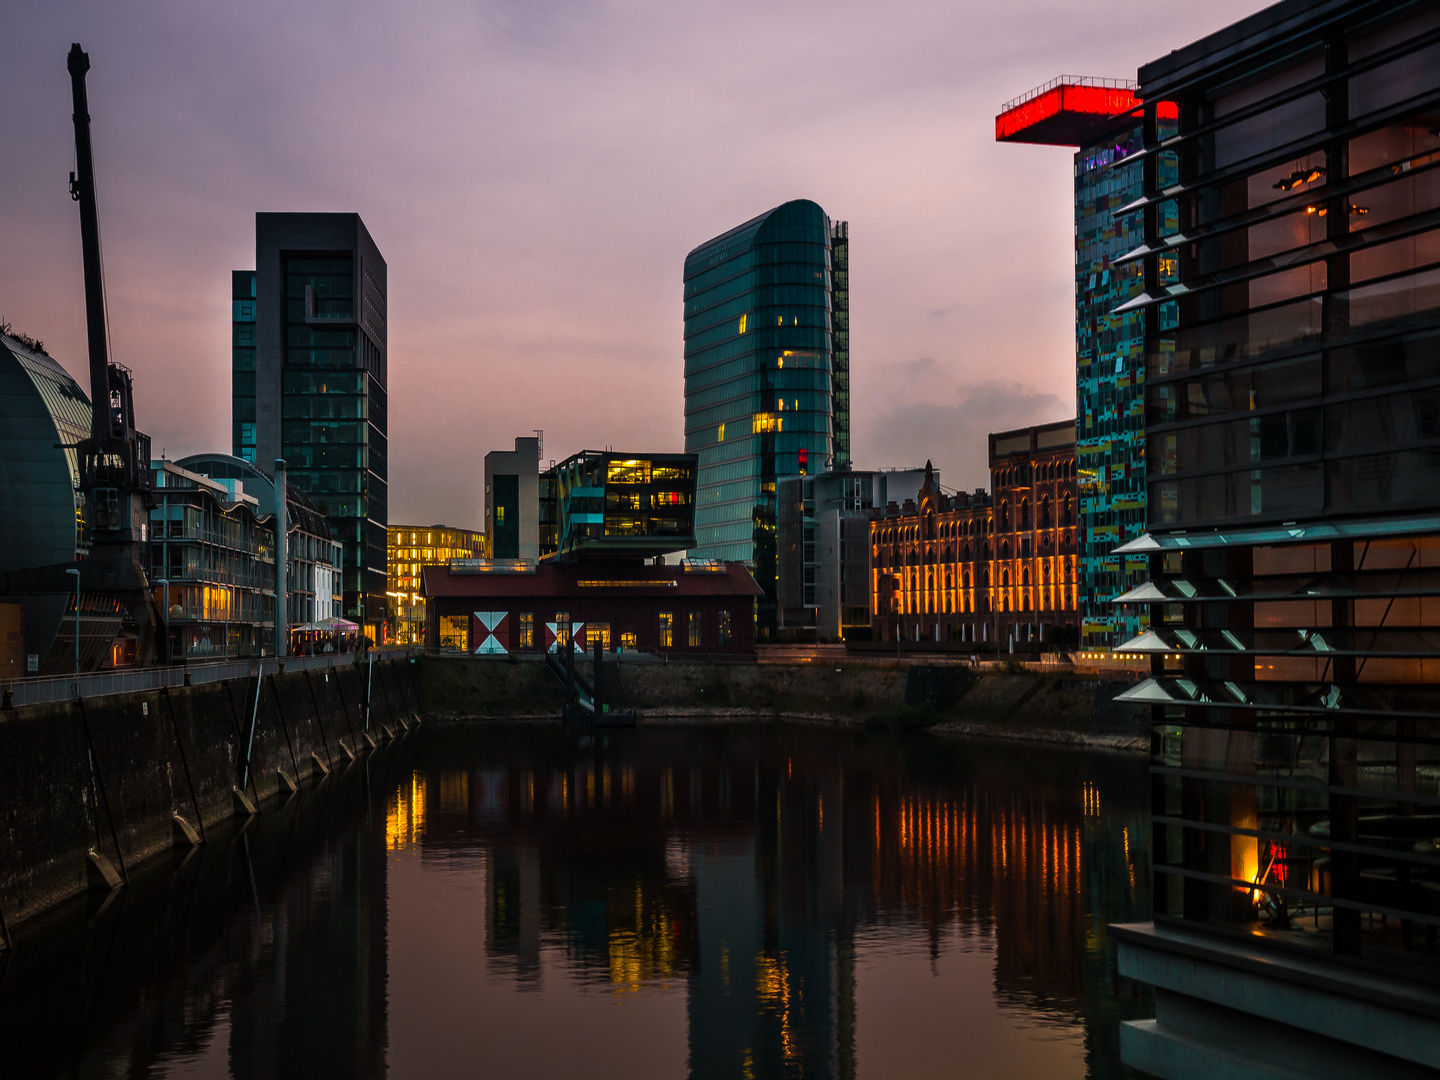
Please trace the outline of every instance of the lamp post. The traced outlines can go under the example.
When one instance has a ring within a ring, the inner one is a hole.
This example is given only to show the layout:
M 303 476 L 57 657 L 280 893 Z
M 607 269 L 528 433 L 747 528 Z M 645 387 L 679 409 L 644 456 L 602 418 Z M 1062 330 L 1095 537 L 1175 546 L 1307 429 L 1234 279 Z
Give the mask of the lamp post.
M 167 662 L 173 662 L 171 651 L 172 642 L 170 624 L 170 602 L 169 581 L 168 577 L 157 580 L 163 587 L 164 619 L 164 631 L 166 636 L 165 649 L 165 655 Z M 166 565 L 168 566 L 168 559 Z
M 80 572 L 78 568 L 67 568 L 65 572 L 75 577 L 75 662 L 74 673 L 77 680 L 77 696 L 79 691 L 78 680 L 80 673 Z

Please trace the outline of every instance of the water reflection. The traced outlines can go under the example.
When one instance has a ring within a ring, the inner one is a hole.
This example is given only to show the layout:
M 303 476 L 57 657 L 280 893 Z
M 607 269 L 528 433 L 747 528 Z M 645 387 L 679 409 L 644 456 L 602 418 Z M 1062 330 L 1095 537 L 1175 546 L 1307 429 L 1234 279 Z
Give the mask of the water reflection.
M 0 1058 L 23 1076 L 345 1076 L 554 1075 L 583 1068 L 587 1076 L 816 1077 L 1119 1075 L 1117 1021 L 1150 1013 L 1139 988 L 1118 985 L 1104 924 L 1149 912 L 1145 763 L 1124 758 L 807 728 L 650 728 L 579 746 L 546 727 L 424 728 L 423 736 L 268 813 L 238 837 L 216 837 L 186 862 L 158 867 L 102 911 L 79 904 L 47 928 L 33 927 L 0 980 Z
M 432 871 L 461 866 L 484 878 L 485 966 L 520 992 L 540 992 L 556 976 L 631 994 L 651 982 L 684 989 L 691 1077 L 854 1076 L 857 1070 L 857 954 L 916 941 L 934 958 L 950 945 L 993 950 L 993 996 L 1035 1024 L 1072 1024 L 1092 1077 L 1118 1074 L 1115 1024 L 1147 1006 L 1116 983 L 1105 922 L 1140 917 L 1148 908 L 1142 764 L 1112 756 L 971 747 L 804 729 L 649 730 L 580 747 L 538 733 L 450 732 L 444 755 L 433 755 L 392 798 L 390 842 L 412 846 Z M 481 762 L 468 769 L 427 765 L 440 760 Z

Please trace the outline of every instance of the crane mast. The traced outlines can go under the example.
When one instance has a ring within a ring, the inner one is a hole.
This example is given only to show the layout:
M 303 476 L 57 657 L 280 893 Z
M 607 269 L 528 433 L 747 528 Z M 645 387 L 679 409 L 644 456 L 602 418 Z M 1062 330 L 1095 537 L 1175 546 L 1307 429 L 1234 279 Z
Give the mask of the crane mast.
M 137 633 L 137 663 L 153 660 L 158 615 L 141 559 L 145 547 L 149 510 L 153 504 L 149 437 L 135 427 L 132 380 L 129 370 L 110 360 L 86 79 L 91 63 L 79 44 L 73 44 L 66 61 L 72 84 L 77 167 L 70 180 L 70 194 L 80 207 L 92 413 L 91 434 L 78 447 L 80 489 L 84 497 L 90 553 L 81 565 L 81 578 L 86 590 L 111 595 L 128 609 Z

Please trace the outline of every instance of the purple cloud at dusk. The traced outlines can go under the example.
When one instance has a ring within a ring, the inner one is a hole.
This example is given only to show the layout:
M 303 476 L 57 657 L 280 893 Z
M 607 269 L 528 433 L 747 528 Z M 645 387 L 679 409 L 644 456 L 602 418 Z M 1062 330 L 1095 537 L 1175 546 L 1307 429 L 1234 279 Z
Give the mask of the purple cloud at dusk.
M 1001 103 L 1063 72 L 1134 78 L 1136 67 L 1260 8 L 1259 0 L 1134 4 L 1028 0 L 1005 3 L 599 2 L 204 4 L 142 0 L 127 4 L 10 1 L 0 19 L 0 318 L 36 337 L 77 376 L 86 366 L 78 215 L 66 189 L 74 155 L 66 51 L 78 40 L 93 58 L 89 84 L 114 357 L 135 371 L 139 422 L 170 455 L 229 448 L 230 270 L 253 266 L 255 211 L 359 211 L 389 263 L 390 519 L 478 526 L 483 453 L 543 427 L 547 459 L 588 447 L 680 449 L 683 442 L 681 266 L 691 247 L 788 198 L 811 197 L 851 228 L 855 458 L 860 467 L 936 462 L 948 487 L 985 486 L 985 431 L 1073 415 L 1072 155 L 1063 148 L 995 144 L 992 119 Z

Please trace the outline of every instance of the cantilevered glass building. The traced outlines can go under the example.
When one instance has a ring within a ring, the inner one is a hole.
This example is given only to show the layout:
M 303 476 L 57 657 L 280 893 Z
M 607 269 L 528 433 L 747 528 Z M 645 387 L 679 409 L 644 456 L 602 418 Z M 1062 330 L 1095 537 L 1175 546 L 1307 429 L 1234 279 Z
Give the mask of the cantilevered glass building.
M 1082 646 L 1109 647 L 1130 639 L 1149 624 L 1144 609 L 1114 606 L 1113 598 L 1145 578 L 1145 558 L 1118 554 L 1115 549 L 1143 533 L 1146 501 L 1143 335 L 1144 321 L 1137 313 L 1114 310 L 1143 290 L 1138 266 L 1116 262 L 1140 243 L 1140 221 L 1132 215 L 1116 216 L 1116 211 L 1141 197 L 1143 176 L 1138 152 L 1144 141 L 1134 82 L 1063 75 L 1004 105 L 996 120 L 996 141 L 1074 147 L 1075 316 L 1077 447 L 1081 497 L 1080 602 Z M 1174 130 L 1174 105 L 1161 106 L 1157 122 Z
M 797 200 L 783 204 L 695 248 L 687 257 L 684 268 L 686 453 L 698 455 L 694 557 L 746 562 L 764 592 L 757 615 L 762 636 L 775 625 L 776 567 L 776 478 L 820 471 L 831 464 L 837 437 L 835 430 L 832 243 L 837 227 L 848 248 L 848 231 L 810 200 Z M 845 356 L 848 388 L 848 329 Z M 841 441 L 848 450 L 848 429 Z

